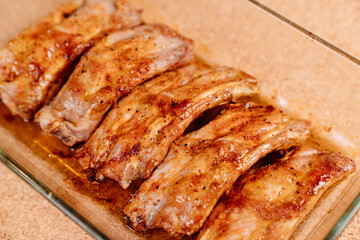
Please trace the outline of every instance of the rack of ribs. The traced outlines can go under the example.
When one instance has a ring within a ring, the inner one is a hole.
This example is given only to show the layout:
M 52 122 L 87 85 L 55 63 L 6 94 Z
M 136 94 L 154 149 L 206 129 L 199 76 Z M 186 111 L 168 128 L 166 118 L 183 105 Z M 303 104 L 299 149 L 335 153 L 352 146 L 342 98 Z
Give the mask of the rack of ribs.
M 138 11 L 131 8 L 123 0 L 104 0 L 86 1 L 87 0 L 69 3 L 61 7 L 42 21 L 30 28 L 8 43 L 6 47 L 0 51 L 0 95 L 1 99 L 14 115 L 18 115 L 25 120 L 31 120 L 36 111 L 53 97 L 57 92 L 69 75 L 77 61 L 86 49 L 92 46 L 96 40 L 105 35 L 107 32 L 140 24 L 140 15 Z
M 217 67 L 203 66 L 194 64 L 162 75 L 136 88 L 130 95 L 119 101 L 115 108 L 111 110 L 100 127 L 96 130 L 94 134 L 76 155 L 86 170 L 90 179 L 98 181 L 108 177 L 118 181 L 123 188 L 127 188 L 132 181 L 139 178 L 148 178 L 153 171 L 164 158 L 171 144 L 182 135 L 191 122 L 207 110 L 232 101 L 236 101 L 241 97 L 255 95 L 258 91 L 256 80 L 241 71 L 226 67 Z
M 118 99 L 126 95 L 137 85 L 174 67 L 188 63 L 193 60 L 193 52 L 192 41 L 180 35 L 172 29 L 164 25 L 157 24 L 155 25 L 144 25 L 127 30 L 115 32 L 104 38 L 83 56 L 67 82 L 53 100 L 36 114 L 35 120 L 45 132 L 53 134 L 59 138 L 67 145 L 73 145 L 78 142 L 85 141 L 89 138 L 102 120 L 105 114 Z
M 355 171 L 355 163 L 350 159 L 343 157 L 339 154 L 330 152 L 321 152 L 310 147 L 301 147 L 296 149 L 282 159 L 273 164 L 256 169 L 251 170 L 239 179 L 229 192 L 223 196 L 221 201 L 215 208 L 198 237 L 199 240 L 220 239 L 270 239 L 268 240 L 289 239 L 297 226 L 315 205 L 319 199 L 330 186 L 346 177 Z
M 295 120 L 270 106 L 265 107 L 250 103 L 231 104 L 218 116 L 212 121 L 203 127 L 180 138 L 172 145 L 165 159 L 153 173 L 151 177 L 143 183 L 130 202 L 124 207 L 124 212 L 133 228 L 139 231 L 155 228 L 163 228 L 171 235 L 191 235 L 199 230 L 223 193 L 229 189 L 242 174 L 261 158 L 272 151 L 284 149 L 303 143 L 310 133 L 310 123 L 303 120 Z

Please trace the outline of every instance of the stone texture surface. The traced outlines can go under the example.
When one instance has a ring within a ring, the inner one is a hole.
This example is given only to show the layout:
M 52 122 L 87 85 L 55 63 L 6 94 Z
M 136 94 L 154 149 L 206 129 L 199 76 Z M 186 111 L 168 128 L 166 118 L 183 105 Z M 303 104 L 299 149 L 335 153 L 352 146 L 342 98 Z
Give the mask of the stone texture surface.
M 19 239 L 82 239 L 84 240 L 93 238 L 89 234 L 79 226 L 55 206 L 9 169 L 0 162 L 0 239 L 8 240 Z
M 357 213 L 349 223 L 338 238 L 336 239 L 339 240 L 349 240 L 360 239 L 360 212 L 358 211 Z

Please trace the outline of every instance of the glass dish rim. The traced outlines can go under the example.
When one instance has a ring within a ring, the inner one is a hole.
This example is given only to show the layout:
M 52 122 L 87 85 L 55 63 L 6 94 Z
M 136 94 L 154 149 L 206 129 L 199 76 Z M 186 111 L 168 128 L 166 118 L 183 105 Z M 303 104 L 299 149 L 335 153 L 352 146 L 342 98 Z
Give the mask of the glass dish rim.
M 109 238 L 74 209 L 53 192 L 44 184 L 38 180 L 15 160 L 2 149 L 0 147 L 0 161 L 38 192 L 42 195 L 74 221 L 92 236 L 96 239 L 109 239 Z M 246 1 L 288 26 L 314 41 L 323 47 L 339 55 L 346 60 L 359 67 L 360 65 L 360 60 L 348 53 L 299 25 L 282 15 L 261 3 L 257 0 L 244 0 Z M 356 213 L 360 208 L 360 192 L 343 215 L 328 234 L 325 240 L 333 240 L 337 238 Z

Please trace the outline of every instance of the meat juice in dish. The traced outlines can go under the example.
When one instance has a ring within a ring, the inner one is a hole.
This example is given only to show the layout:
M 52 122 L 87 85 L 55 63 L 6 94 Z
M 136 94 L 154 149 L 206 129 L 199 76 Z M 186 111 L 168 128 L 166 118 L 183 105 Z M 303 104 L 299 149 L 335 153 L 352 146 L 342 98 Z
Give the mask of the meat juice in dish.
M 319 151 L 311 147 L 301 147 L 294 150 L 282 159 L 278 159 L 276 163 L 259 168 L 251 170 L 239 179 L 229 192 L 224 195 L 219 203 L 214 209 L 200 233 L 198 238 L 199 240 L 216 239 L 243 240 L 250 239 L 266 239 L 273 240 L 288 239 L 300 223 L 317 202 L 324 193 L 330 186 L 343 179 L 355 171 L 355 163 L 351 160 L 336 153 Z
M 140 24 L 139 12 L 130 8 L 127 3 L 121 0 L 99 0 L 97 1 L 80 1 L 78 5 L 76 3 L 67 5 L 46 18 L 40 23 L 29 29 L 7 44 L 6 48 L 1 50 L 0 59 L 0 93 L 1 99 L 14 115 L 18 115 L 25 120 L 31 120 L 36 111 L 54 96 L 67 78 L 72 70 L 79 56 L 89 47 L 93 45 L 94 40 L 113 30 L 132 26 Z
M 173 68 L 189 63 L 194 59 L 192 41 L 182 36 L 169 27 L 159 24 L 153 25 L 145 25 L 122 31 L 111 33 L 100 41 L 83 56 L 68 80 L 52 101 L 38 112 L 35 119 L 44 131 L 56 135 L 67 145 L 71 146 L 78 142 L 85 141 L 89 138 L 99 124 L 110 107 L 120 98 L 127 95 L 135 86 L 153 77 Z
M 294 120 L 272 107 L 264 107 L 251 103 L 231 105 L 212 121 L 198 130 L 181 137 L 173 144 L 164 160 L 154 172 L 150 178 L 143 183 L 128 205 L 123 209 L 134 229 L 142 231 L 154 228 L 163 228 L 171 235 L 190 235 L 200 230 L 203 224 L 222 194 L 232 186 L 241 174 L 245 173 L 250 167 L 267 154 L 274 151 L 302 144 L 307 138 L 310 132 L 310 123 L 303 120 Z
M 258 91 L 257 84 L 253 78 L 243 72 L 227 67 L 212 67 L 193 64 L 189 66 L 164 74 L 136 88 L 130 95 L 119 101 L 117 105 L 110 111 L 104 121 L 85 145 L 78 151 L 76 155 L 84 166 L 91 179 L 99 181 L 105 177 L 109 177 L 119 182 L 123 188 L 127 188 L 133 180 L 148 178 L 167 153 L 172 142 L 182 135 L 191 122 L 207 110 L 232 101 L 236 101 L 242 97 L 255 95 Z

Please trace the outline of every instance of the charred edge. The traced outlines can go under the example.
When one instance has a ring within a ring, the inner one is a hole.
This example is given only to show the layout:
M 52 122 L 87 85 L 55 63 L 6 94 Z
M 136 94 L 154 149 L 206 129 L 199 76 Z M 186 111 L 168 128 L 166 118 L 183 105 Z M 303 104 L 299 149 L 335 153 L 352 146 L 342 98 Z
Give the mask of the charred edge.
M 96 178 L 96 169 L 94 168 L 88 168 L 83 171 L 83 173 L 84 173 L 86 177 L 89 182 L 95 185 L 99 185 L 100 184 L 98 180 Z
M 158 99 L 157 96 L 150 96 L 148 100 L 149 102 L 157 105 L 158 109 L 160 109 L 160 110 L 163 115 L 170 114 L 173 116 L 175 116 L 178 111 L 184 110 L 188 107 L 191 102 L 189 99 L 187 99 L 179 101 L 170 100 L 170 101 L 167 99 Z
M 141 215 L 136 217 L 136 218 L 133 222 L 131 219 L 123 209 L 122 212 L 126 223 L 130 228 L 136 231 L 138 231 L 145 232 L 147 228 L 146 222 L 145 222 L 143 217 Z
M 64 144 L 69 145 L 73 145 L 72 142 L 73 142 L 71 138 L 72 137 L 66 136 L 64 135 L 62 131 L 58 130 L 57 130 L 53 132 L 53 136 L 54 135 L 60 139 Z
M 268 112 L 272 112 L 276 109 L 272 106 L 270 105 L 266 107 L 266 112 L 270 113 Z
M 80 159 L 86 157 L 86 156 L 88 152 L 87 153 L 87 149 L 84 145 L 83 147 L 79 149 L 75 152 L 73 156 L 74 156 L 75 159 Z

